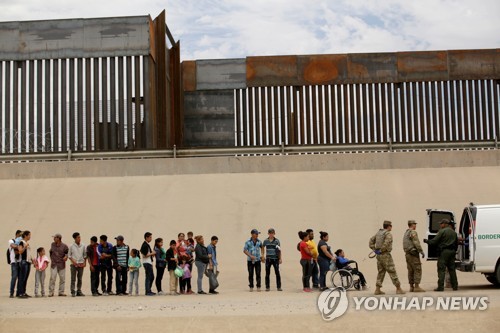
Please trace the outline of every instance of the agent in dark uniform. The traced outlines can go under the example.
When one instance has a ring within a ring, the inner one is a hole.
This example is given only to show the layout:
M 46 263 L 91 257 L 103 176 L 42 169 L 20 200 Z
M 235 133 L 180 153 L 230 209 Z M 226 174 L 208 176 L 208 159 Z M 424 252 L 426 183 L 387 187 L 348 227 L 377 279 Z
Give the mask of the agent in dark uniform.
M 433 239 L 429 240 L 424 240 L 424 242 L 432 246 L 437 246 L 439 255 L 437 264 L 438 278 L 438 287 L 433 291 L 444 291 L 445 272 L 447 268 L 450 275 L 451 285 L 454 291 L 458 289 L 458 283 L 455 268 L 455 256 L 457 248 L 458 240 L 456 232 L 449 227 L 450 221 L 446 219 L 443 219 L 440 224 L 441 229 Z

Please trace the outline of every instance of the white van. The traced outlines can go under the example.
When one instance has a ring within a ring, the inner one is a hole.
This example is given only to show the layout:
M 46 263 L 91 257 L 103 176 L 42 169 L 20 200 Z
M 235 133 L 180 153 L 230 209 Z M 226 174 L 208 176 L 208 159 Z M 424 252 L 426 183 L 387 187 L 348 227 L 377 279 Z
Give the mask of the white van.
M 445 210 L 427 209 L 428 219 L 428 225 L 427 238 L 432 239 L 437 233 L 440 227 L 440 221 L 445 218 L 456 223 L 456 231 L 460 240 L 456 258 L 457 269 L 466 272 L 479 272 L 485 275 L 487 280 L 497 286 L 500 286 L 500 205 L 482 205 L 476 206 L 471 203 L 469 206 L 464 208 L 460 221 L 457 224 L 453 212 Z M 427 260 L 437 260 L 437 248 L 428 246 Z

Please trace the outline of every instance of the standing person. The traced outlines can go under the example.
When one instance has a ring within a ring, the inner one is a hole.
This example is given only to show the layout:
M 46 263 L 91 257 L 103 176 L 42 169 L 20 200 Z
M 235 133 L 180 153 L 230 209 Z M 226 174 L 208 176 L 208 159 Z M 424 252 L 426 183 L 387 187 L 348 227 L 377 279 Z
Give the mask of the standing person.
M 422 276 L 422 267 L 420 259 L 420 254 L 424 259 L 424 255 L 425 256 L 418 237 L 418 233 L 416 231 L 416 225 L 417 223 L 413 220 L 408 220 L 408 228 L 403 237 L 403 249 L 404 249 L 407 266 L 408 274 L 408 278 L 410 286 L 410 292 L 425 292 L 425 289 L 420 288 L 420 284 Z
M 177 268 L 178 260 L 177 252 L 176 247 L 177 243 L 175 240 L 171 240 L 169 245 L 169 249 L 166 252 L 167 269 L 168 269 L 170 280 L 170 295 L 180 295 L 177 291 L 178 283 L 178 278 L 175 274 L 175 269 Z
M 112 255 L 113 245 L 107 241 L 107 235 L 100 235 L 100 243 L 98 246 L 97 251 L 99 258 L 99 262 L 101 282 L 102 293 L 104 296 L 113 295 L 112 288 L 113 274 Z
M 27 280 L 28 280 L 30 273 L 31 265 L 33 260 L 31 256 L 31 251 L 30 247 L 29 242 L 31 235 L 30 231 L 24 231 L 22 234 L 22 239 L 18 245 L 18 249 L 20 257 L 20 272 L 18 285 L 18 289 L 20 289 L 19 294 L 19 298 L 27 298 L 32 297 L 26 293 Z
M 247 258 L 247 262 L 248 276 L 250 292 L 252 292 L 254 287 L 254 271 L 256 278 L 256 283 L 257 291 L 260 292 L 261 288 L 261 263 L 264 259 L 264 248 L 262 242 L 257 238 L 260 233 L 257 229 L 251 229 L 251 238 L 245 242 L 243 251 Z
M 299 250 L 301 254 L 301 258 L 300 263 L 302 267 L 302 272 L 303 292 L 311 292 L 310 283 L 311 276 L 312 270 L 313 257 L 310 245 L 308 244 L 309 238 L 310 233 L 308 232 L 299 231 L 298 234 L 301 241 L 299 244 Z
M 217 253 L 216 248 L 218 241 L 218 237 L 216 236 L 212 236 L 211 239 L 211 243 L 207 246 L 207 250 L 209 257 L 209 274 L 214 274 L 217 278 L 218 272 L 218 268 Z M 218 294 L 218 292 L 209 283 L 209 293 L 212 294 Z
M 190 285 L 191 275 L 191 271 L 189 261 L 189 257 L 186 255 L 178 257 L 180 258 L 181 265 L 180 266 L 183 270 L 184 271 L 183 275 L 180 279 L 179 285 L 180 287 L 180 293 L 183 294 L 192 294 L 192 291 L 188 292 L 187 287 L 189 281 L 189 287 L 191 284 Z
M 127 290 L 127 276 L 128 272 L 129 250 L 129 246 L 124 243 L 124 237 L 120 235 L 115 238 L 116 242 L 116 246 L 114 246 L 112 251 L 113 261 L 113 265 L 116 271 L 115 275 L 116 293 L 119 296 L 124 295 L 128 295 Z
M 198 294 L 207 294 L 203 291 L 202 284 L 203 275 L 209 262 L 210 257 L 209 256 L 208 251 L 204 244 L 204 240 L 203 236 L 199 235 L 195 237 L 197 243 L 195 249 L 196 258 L 195 259 L 195 264 L 197 268 L 197 274 L 198 272 L 197 281 Z
M 311 276 L 312 280 L 313 288 L 319 288 L 319 277 L 318 258 L 319 252 L 318 254 L 317 246 L 314 240 L 314 231 L 311 229 L 307 229 L 306 231 L 309 235 L 308 245 L 312 255 L 313 259 L 311 266 L 312 271 L 311 272 Z
M 330 269 L 330 264 L 336 260 L 331 251 L 331 248 L 328 244 L 329 238 L 329 234 L 326 232 L 320 231 L 320 240 L 317 247 L 318 255 L 318 262 L 320 271 L 319 282 L 320 290 L 324 290 L 328 289 L 326 285 L 326 276 Z
M 154 275 L 152 263 L 153 263 L 153 258 L 156 254 L 156 252 L 151 250 L 151 248 L 149 244 L 152 240 L 152 235 L 149 231 L 144 234 L 144 241 L 142 245 L 140 250 L 142 257 L 142 264 L 145 270 L 145 294 L 148 296 L 153 296 L 157 294 L 153 292 L 152 293 L 151 289 L 154 279 Z
M 166 294 L 162 291 L 162 277 L 163 279 L 165 269 L 167 265 L 166 255 L 166 251 L 163 247 L 163 239 L 158 237 L 155 241 L 154 249 L 156 261 L 156 276 L 155 283 L 158 295 L 162 295 Z
M 433 239 L 429 240 L 425 239 L 423 241 L 431 246 L 437 246 L 439 255 L 437 263 L 438 279 L 438 287 L 433 291 L 444 291 L 445 271 L 448 269 L 451 285 L 454 290 L 458 290 L 458 283 L 455 268 L 455 256 L 458 244 L 458 240 L 456 232 L 449 227 L 450 221 L 446 219 L 443 219 L 440 224 L 441 228 Z
M 139 292 L 138 282 L 139 274 L 139 270 L 142 265 L 140 259 L 140 254 L 139 250 L 135 249 L 132 249 L 130 255 L 128 262 L 129 272 L 130 270 L 129 277 L 129 294 L 132 295 L 133 293 L 133 288 L 135 285 L 135 295 L 138 296 Z
M 17 230 L 14 239 L 9 240 L 9 258 L 11 269 L 10 297 L 10 298 L 14 298 L 14 291 L 17 283 L 16 297 L 20 296 L 19 291 L 19 282 L 20 264 L 19 251 L 18 247 L 20 242 L 15 243 L 17 238 L 21 237 L 22 233 L 22 230 Z
M 265 279 L 266 291 L 270 291 L 270 276 L 271 268 L 273 266 L 276 277 L 276 283 L 278 291 L 282 291 L 281 287 L 281 283 L 280 268 L 279 266 L 282 262 L 282 254 L 280 245 L 280 241 L 275 237 L 275 229 L 271 228 L 268 231 L 268 238 L 264 240 L 263 245 L 265 252 Z
M 382 230 L 381 228 L 375 235 L 370 238 L 369 246 L 377 256 L 377 266 L 378 272 L 375 292 L 373 293 L 376 295 L 381 295 L 386 294 L 381 289 L 386 271 L 391 278 L 392 282 L 396 288 L 396 294 L 406 294 L 401 288 L 391 253 L 392 249 L 393 239 L 391 232 L 392 228 L 392 221 L 384 221 Z
M 71 263 L 70 265 L 71 281 L 70 288 L 72 297 L 79 296 L 86 296 L 81 292 L 83 272 L 86 265 L 87 253 L 86 255 L 85 246 L 81 242 L 81 237 L 79 233 L 75 232 L 72 236 L 75 242 L 70 246 L 68 254 L 69 259 Z M 75 283 L 77 279 L 77 287 L 75 291 Z
M 39 288 L 41 292 L 41 297 L 45 297 L 45 283 L 46 269 L 49 263 L 49 260 L 45 254 L 45 248 L 41 247 L 37 249 L 37 256 L 34 261 L 35 273 L 35 289 L 34 291 L 35 297 L 40 297 Z
M 51 248 L 49 252 L 50 256 L 51 264 L 51 276 L 49 284 L 49 297 L 54 297 L 55 284 L 57 276 L 59 276 L 59 296 L 66 296 L 65 292 L 65 272 L 66 262 L 68 258 L 68 254 L 69 250 L 68 246 L 62 242 L 62 235 L 58 233 L 53 236 L 54 241 L 51 245 Z
M 91 280 L 90 284 L 91 288 L 92 296 L 98 296 L 103 295 L 99 291 L 99 275 L 100 271 L 99 262 L 99 256 L 97 250 L 98 245 L 97 240 L 98 240 L 96 236 L 92 236 L 90 239 L 90 245 L 87 246 L 86 252 L 89 265 Z

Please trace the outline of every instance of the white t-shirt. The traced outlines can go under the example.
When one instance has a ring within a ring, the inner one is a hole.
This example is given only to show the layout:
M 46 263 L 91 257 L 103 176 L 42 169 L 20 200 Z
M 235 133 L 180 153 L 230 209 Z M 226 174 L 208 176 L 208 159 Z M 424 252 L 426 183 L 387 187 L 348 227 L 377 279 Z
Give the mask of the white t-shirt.
M 15 241 L 11 239 L 10 238 L 8 248 L 10 252 L 10 256 L 11 264 L 19 262 L 19 260 L 16 260 L 15 256 L 15 252 L 13 248 L 10 246 L 13 244 L 15 244 Z

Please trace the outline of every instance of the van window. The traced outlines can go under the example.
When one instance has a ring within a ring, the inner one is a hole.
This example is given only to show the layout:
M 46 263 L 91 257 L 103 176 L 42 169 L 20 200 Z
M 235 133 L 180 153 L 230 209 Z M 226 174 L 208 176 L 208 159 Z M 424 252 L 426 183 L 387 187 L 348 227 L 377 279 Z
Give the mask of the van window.
M 451 221 L 454 221 L 452 213 L 448 212 L 432 211 L 430 214 L 430 222 L 429 231 L 432 233 L 436 233 L 439 231 L 440 227 L 440 223 L 443 219 L 447 219 Z

